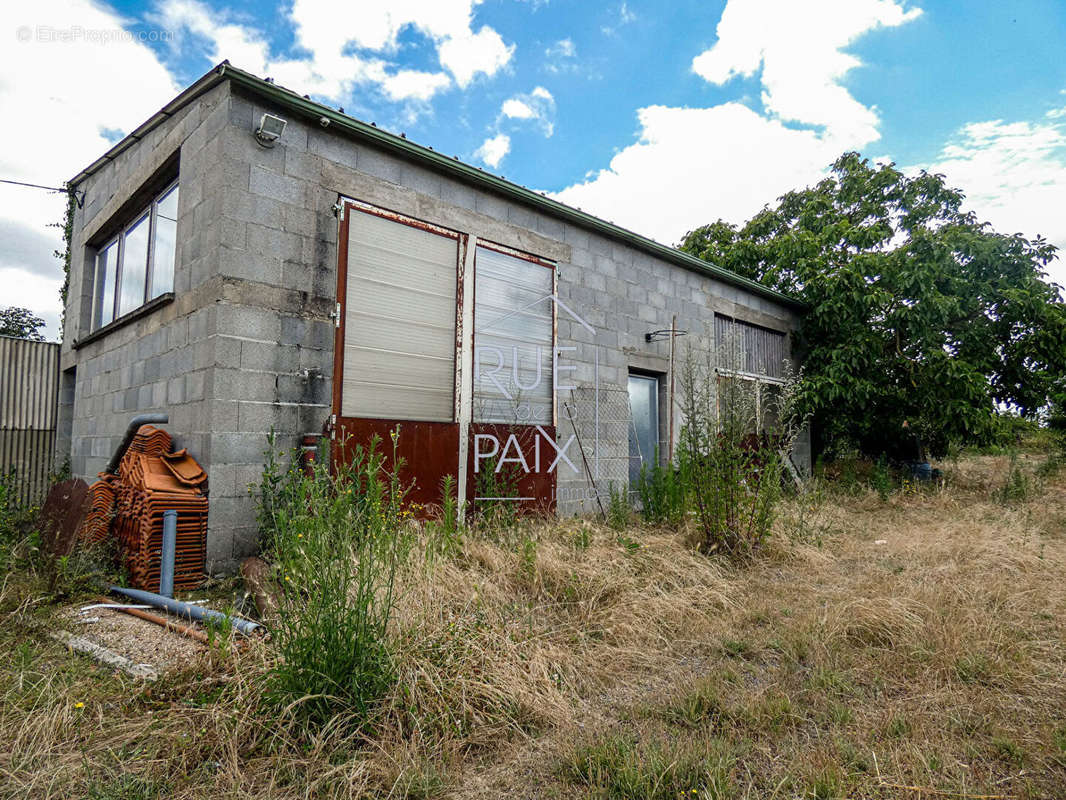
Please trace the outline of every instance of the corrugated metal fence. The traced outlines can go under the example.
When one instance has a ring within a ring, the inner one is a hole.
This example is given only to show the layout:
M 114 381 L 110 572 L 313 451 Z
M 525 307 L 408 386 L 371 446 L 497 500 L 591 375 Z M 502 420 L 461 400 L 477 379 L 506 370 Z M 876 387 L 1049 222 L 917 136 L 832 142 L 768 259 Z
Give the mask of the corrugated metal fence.
M 56 435 L 59 374 L 59 344 L 33 341 L 0 336 L 0 473 L 14 472 L 22 501 L 29 503 L 40 503 L 47 490 L 49 475 L 52 470 Z

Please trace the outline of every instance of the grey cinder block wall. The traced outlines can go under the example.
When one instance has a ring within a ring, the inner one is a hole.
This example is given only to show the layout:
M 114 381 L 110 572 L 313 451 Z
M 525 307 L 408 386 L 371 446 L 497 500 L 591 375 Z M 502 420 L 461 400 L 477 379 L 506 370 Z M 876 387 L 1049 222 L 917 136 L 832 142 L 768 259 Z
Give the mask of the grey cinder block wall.
M 788 333 L 799 323 L 798 309 L 664 259 L 640 247 L 434 167 L 431 163 L 365 142 L 244 82 L 221 80 L 78 182 L 86 201 L 75 217 L 70 290 L 60 368 L 73 387 L 73 403 L 61 407 L 69 426 L 73 471 L 90 479 L 103 467 L 133 413 L 164 411 L 171 415 L 170 432 L 209 470 L 210 488 L 208 559 L 212 571 L 227 570 L 256 549 L 254 504 L 247 487 L 259 479 L 269 430 L 277 431 L 279 448 L 293 448 L 304 433 L 321 431 L 331 412 L 338 250 L 337 199 L 346 197 L 553 260 L 558 264 L 558 297 L 594 331 L 559 311 L 558 346 L 574 347 L 570 379 L 584 391 L 598 385 L 602 400 L 622 398 L 630 369 L 666 373 L 670 341 L 645 342 L 646 332 L 676 327 L 688 333 L 680 342 L 709 345 L 715 311 Z M 180 185 L 178 240 L 173 298 L 101 336 L 89 333 L 94 248 L 100 232 L 128 207 L 130 198 L 176 159 Z M 626 459 L 626 425 L 601 402 L 599 455 L 605 480 L 622 478 L 617 465 Z M 585 477 L 559 475 L 559 512 L 591 510 Z M 272 148 L 261 147 L 251 133 L 265 111 L 288 121 L 281 139 Z M 588 418 L 571 423 L 561 403 L 557 421 L 564 439 L 571 430 L 588 439 Z M 806 438 L 795 453 L 801 464 L 810 460 Z

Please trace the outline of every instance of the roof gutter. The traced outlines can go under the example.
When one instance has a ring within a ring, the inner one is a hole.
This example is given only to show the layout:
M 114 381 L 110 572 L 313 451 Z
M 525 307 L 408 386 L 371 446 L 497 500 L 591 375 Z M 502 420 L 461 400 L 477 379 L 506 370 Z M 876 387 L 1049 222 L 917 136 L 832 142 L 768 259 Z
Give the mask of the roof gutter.
M 68 181 L 67 186 L 72 188 L 105 166 L 124 151 L 128 149 L 161 124 L 197 98 L 224 80 L 224 74 L 228 66 L 228 62 L 222 62 L 179 94 L 170 102 L 132 132 L 125 137 L 103 155 Z
M 317 121 L 324 118 L 344 132 L 405 158 L 417 160 L 468 183 L 474 183 L 509 198 L 628 244 L 690 270 L 711 276 L 749 292 L 797 310 L 804 310 L 808 306 L 801 301 L 672 247 L 665 245 L 465 163 L 351 117 L 235 67 L 224 61 L 187 89 L 145 123 L 69 182 L 72 186 L 90 175 L 201 94 L 226 79 Z

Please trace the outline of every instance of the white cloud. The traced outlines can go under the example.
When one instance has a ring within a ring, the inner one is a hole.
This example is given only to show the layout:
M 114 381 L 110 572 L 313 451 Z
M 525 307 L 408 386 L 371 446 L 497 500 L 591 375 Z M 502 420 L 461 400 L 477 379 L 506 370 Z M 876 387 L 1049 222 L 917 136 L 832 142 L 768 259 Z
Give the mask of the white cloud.
M 627 3 L 623 0 L 617 12 L 616 18 L 610 23 L 601 26 L 601 30 L 605 35 L 612 36 L 618 32 L 618 28 L 624 25 L 631 23 L 637 19 L 637 15 L 630 10 Z
M 550 92 L 542 86 L 537 86 L 529 93 L 516 95 L 504 101 L 501 107 L 500 120 L 512 120 L 517 122 L 534 121 L 546 137 L 552 137 L 554 130 L 554 123 L 555 105 L 554 98 Z
M 0 128 L 0 177 L 57 186 L 104 153 L 113 144 L 104 131 L 134 129 L 179 90 L 149 48 L 123 35 L 123 18 L 87 0 L 41 0 L 30 7 L 9 3 L 0 5 L 0 29 L 10 39 L 0 47 L 0 117 L 9 123 Z M 0 229 L 3 233 L 0 257 L 0 285 L 4 285 L 0 305 L 20 304 L 47 318 L 49 338 L 57 336 L 60 307 L 57 291 L 62 279 L 61 268 L 52 251 L 63 248 L 59 229 L 47 226 L 63 219 L 65 197 L 33 189 L 0 184 Z
M 257 74 L 269 75 L 290 88 L 341 101 L 360 87 L 378 86 L 389 100 L 424 102 L 454 84 L 465 89 L 478 75 L 492 76 L 508 65 L 515 50 L 492 27 L 482 26 L 476 33 L 472 28 L 474 8 L 480 0 L 395 0 L 385 3 L 362 0 L 338 5 L 324 0 L 294 0 L 291 13 L 296 51 L 308 54 L 297 58 L 272 55 L 261 32 L 195 0 L 161 0 L 158 15 L 162 24 L 206 38 L 211 45 L 207 61 L 229 60 L 236 65 Z M 397 66 L 401 33 L 411 28 L 433 42 L 442 71 L 403 70 Z
M 510 150 L 510 137 L 505 134 L 498 134 L 494 136 L 486 139 L 479 148 L 475 151 L 474 156 L 491 168 L 496 169 Z
M 476 34 L 470 33 L 445 39 L 439 46 L 439 56 L 441 64 L 452 74 L 460 87 L 465 88 L 479 73 L 490 77 L 508 64 L 515 49 L 514 45 L 506 45 L 498 33 L 485 25 Z
M 535 118 L 538 114 L 528 104 L 521 100 L 516 98 L 512 98 L 505 101 L 501 108 L 501 113 L 506 117 L 514 119 L 530 119 Z
M 49 340 L 58 340 L 61 309 L 59 295 L 63 280 L 58 277 L 48 277 L 38 274 L 32 274 L 20 268 L 0 267 L 0 285 L 4 285 L 3 299 L 0 303 L 0 308 L 11 306 L 26 308 L 45 320 L 44 337 Z
M 1007 122 L 996 120 L 967 124 L 945 146 L 934 163 L 917 166 L 945 175 L 948 185 L 962 189 L 966 195 L 966 206 L 1001 233 L 1010 234 L 1018 232 L 1029 238 L 1041 235 L 1061 249 L 1066 249 L 1066 161 L 1066 123 L 1046 122 Z M 1061 256 L 1050 267 L 1053 279 L 1061 285 L 1066 285 L 1066 264 Z
M 781 119 L 828 128 L 833 133 L 864 144 L 878 139 L 876 110 L 858 102 L 840 82 L 848 71 L 862 64 L 858 59 L 842 50 L 863 34 L 875 28 L 898 26 L 921 15 L 920 9 L 905 10 L 898 0 L 824 0 L 802 4 L 789 0 L 730 0 L 717 27 L 718 42 L 693 60 L 693 70 L 711 83 L 722 85 L 736 77 L 752 77 L 761 67 L 762 101 L 768 113 Z
M 551 58 L 575 58 L 577 53 L 575 43 L 568 37 L 560 40 L 545 50 L 545 55 Z
M 430 73 L 412 70 L 402 70 L 394 74 L 387 76 L 382 83 L 382 87 L 385 93 L 393 101 L 412 100 L 428 101 L 438 92 L 446 88 L 450 84 L 447 76 L 441 73 Z
M 902 24 L 918 14 L 891 0 L 820 0 L 798 4 L 792 0 L 729 0 L 717 29 L 718 42 L 693 60 L 693 70 L 712 83 L 723 84 L 735 77 L 759 75 L 763 89 L 763 114 L 734 101 L 708 108 L 649 107 L 638 110 L 639 140 L 621 149 L 606 168 L 559 192 L 556 197 L 667 243 L 676 242 L 688 230 L 719 218 L 741 223 L 785 191 L 814 182 L 843 150 L 861 148 L 879 137 L 875 109 L 860 104 L 839 82 L 859 61 L 841 50 L 872 28 Z
M 549 72 L 556 74 L 567 72 L 576 72 L 578 67 L 576 46 L 571 38 L 563 38 L 545 49 L 544 54 L 547 60 L 543 67 Z
M 840 152 L 815 131 L 796 131 L 775 120 L 767 120 L 740 103 L 728 103 L 710 108 L 674 108 L 659 106 L 644 108 L 637 112 L 641 127 L 640 141 L 621 150 L 604 170 L 556 195 L 561 201 L 592 212 L 662 242 L 672 245 L 688 230 L 721 217 L 739 222 L 756 213 L 764 204 L 788 190 L 809 183 Z

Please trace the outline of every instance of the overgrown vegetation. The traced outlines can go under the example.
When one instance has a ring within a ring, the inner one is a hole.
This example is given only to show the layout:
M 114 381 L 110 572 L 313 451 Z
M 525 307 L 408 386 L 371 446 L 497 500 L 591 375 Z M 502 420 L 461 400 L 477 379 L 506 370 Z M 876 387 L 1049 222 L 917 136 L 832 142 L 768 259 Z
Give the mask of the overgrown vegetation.
M 963 208 L 964 195 L 936 174 L 906 175 L 891 164 L 874 165 L 856 153 L 844 153 L 832 166 L 829 176 L 812 186 L 787 193 L 739 228 L 721 220 L 688 233 L 680 248 L 808 303 L 793 355 L 806 367 L 799 394 L 803 412 L 813 414 L 817 451 L 829 455 L 856 447 L 871 458 L 894 451 L 901 422 L 908 419 L 935 456 L 943 456 L 952 442 L 968 445 L 989 443 L 996 435 L 997 407 L 1007 405 L 1032 418 L 1063 392 L 1062 377 L 1066 372 L 1066 305 L 1046 271 L 1057 250 L 1044 239 L 998 233 Z
M 493 456 L 480 463 L 479 468 L 474 477 L 475 486 L 474 521 L 481 529 L 491 530 L 496 529 L 507 530 L 513 527 L 518 518 L 518 506 L 516 501 L 508 498 L 519 498 L 519 482 L 521 474 L 516 464 L 501 464 L 497 456 Z
M 11 471 L 6 473 L 0 473 L 0 574 L 4 574 L 19 566 L 25 566 L 37 551 L 40 543 L 38 534 L 35 528 L 37 509 L 22 503 L 19 497 L 15 473 Z
M 35 603 L 54 602 L 61 599 L 88 594 L 97 589 L 96 583 L 115 572 L 113 555 L 106 545 L 76 548 L 72 553 L 58 556 L 46 549 L 41 533 L 39 506 L 24 503 L 20 497 L 17 472 L 0 473 L 0 580 L 20 586 L 23 593 L 33 594 Z M 63 474 L 52 475 L 53 480 L 63 479 Z M 0 600 L 6 594 L 0 590 Z
M 697 524 L 700 549 L 705 553 L 723 553 L 733 557 L 750 557 L 764 545 L 772 526 L 776 506 L 780 498 L 784 454 L 792 450 L 800 425 L 792 410 L 795 381 L 789 380 L 771 399 L 761 400 L 759 383 L 738 377 L 730 367 L 731 344 L 723 343 L 716 359 L 690 349 L 680 373 L 681 403 L 684 422 L 679 436 L 678 471 Z
M 272 531 L 270 557 L 274 564 L 279 600 L 278 614 L 271 626 L 278 657 L 271 669 L 271 692 L 281 705 L 287 705 L 321 724 L 346 714 L 358 725 L 366 724 L 396 678 L 386 635 L 393 605 L 393 583 L 401 553 L 405 490 L 396 476 L 403 467 L 394 454 L 398 433 L 393 433 L 393 470 L 387 473 L 377 437 L 365 448 L 357 445 L 350 463 L 336 465 L 333 470 L 321 459 L 305 470 L 296 461 L 283 473 L 277 466 L 273 450 L 269 451 L 264 492 L 270 499 L 259 515 Z
M 28 597 L 41 608 L 39 588 L 0 583 L 0 646 L 11 655 L 0 666 L 0 796 L 196 798 L 205 796 L 293 798 L 696 797 L 888 797 L 943 793 L 1034 798 L 1056 796 L 1066 779 L 1066 645 L 1064 477 L 1034 478 L 1044 455 L 1025 450 L 1015 458 L 965 453 L 945 464 L 945 482 L 912 490 L 889 465 L 886 496 L 876 462 L 854 462 L 849 485 L 836 461 L 800 492 L 779 497 L 762 558 L 742 564 L 697 554 L 683 528 L 641 524 L 635 515 L 619 529 L 593 520 L 514 520 L 504 533 L 482 526 L 458 527 L 448 480 L 439 506 L 425 522 L 405 514 L 390 472 L 366 452 L 346 485 L 322 471 L 308 475 L 274 464 L 273 540 L 287 615 L 304 615 L 323 653 L 309 653 L 310 635 L 283 655 L 276 621 L 273 639 L 229 649 L 221 630 L 204 658 L 148 687 L 92 667 L 23 625 Z M 357 690 L 329 676 L 337 664 L 349 664 L 351 638 L 334 634 L 356 612 L 376 637 L 355 671 L 371 677 Z M 1014 469 L 1029 479 L 1029 492 L 1003 505 L 1001 493 Z M 376 601 L 360 590 L 361 559 L 377 565 Z M 285 691 L 274 680 L 290 662 L 304 667 Z M 334 563 L 346 567 L 348 590 L 340 600 Z
M 625 736 L 608 736 L 595 744 L 578 748 L 564 766 L 563 774 L 573 781 L 597 792 L 598 796 L 619 800 L 638 798 L 645 800 L 678 800 L 684 798 L 723 800 L 735 796 L 735 788 L 730 775 L 735 760 L 730 743 L 719 741 L 716 748 L 680 747 L 659 741 L 643 742 Z
M 679 526 L 684 521 L 690 495 L 686 487 L 687 474 L 682 473 L 675 464 L 662 464 L 657 450 L 654 461 L 650 468 L 646 463 L 642 465 L 636 488 L 641 514 L 645 522 L 654 525 Z

